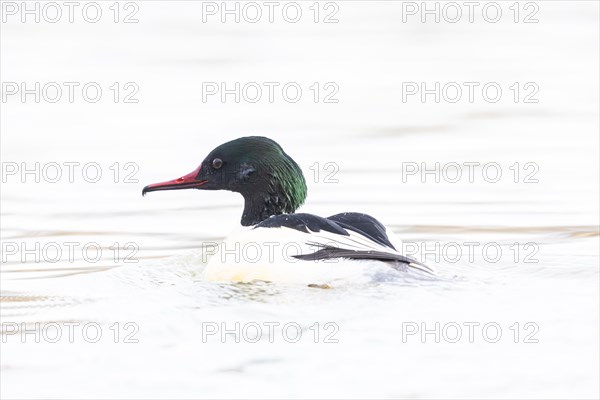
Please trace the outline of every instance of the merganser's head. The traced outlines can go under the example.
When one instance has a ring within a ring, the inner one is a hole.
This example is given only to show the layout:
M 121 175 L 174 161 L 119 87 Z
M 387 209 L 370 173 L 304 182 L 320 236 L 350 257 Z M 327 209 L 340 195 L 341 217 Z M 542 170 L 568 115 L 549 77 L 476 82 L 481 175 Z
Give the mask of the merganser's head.
M 253 137 L 240 138 L 220 145 L 210 153 L 196 170 L 180 178 L 170 181 L 148 185 L 143 189 L 142 194 L 153 191 L 186 189 L 225 190 L 241 193 L 245 200 L 245 206 L 241 222 L 245 226 L 253 225 L 273 215 L 292 213 L 304 202 L 307 192 L 305 180 L 300 167 L 283 150 L 276 142 L 265 137 Z

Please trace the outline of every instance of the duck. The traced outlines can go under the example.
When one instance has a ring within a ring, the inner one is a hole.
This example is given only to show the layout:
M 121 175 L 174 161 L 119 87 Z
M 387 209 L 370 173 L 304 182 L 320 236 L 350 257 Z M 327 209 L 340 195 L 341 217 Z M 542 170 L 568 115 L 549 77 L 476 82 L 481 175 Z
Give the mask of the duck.
M 204 280 L 220 282 L 299 282 L 314 285 L 325 285 L 341 276 L 354 276 L 369 265 L 384 266 L 401 272 L 412 271 L 433 275 L 433 270 L 422 262 L 401 253 L 401 241 L 377 219 L 364 213 L 356 212 L 343 212 L 327 217 L 322 217 L 307 213 L 296 213 L 297 209 L 305 202 L 307 195 L 306 181 L 299 165 L 272 139 L 260 136 L 246 136 L 224 143 L 212 150 L 194 171 L 177 179 L 148 185 L 143 188 L 142 195 L 152 192 L 188 189 L 209 190 L 225 190 L 240 193 L 245 201 L 239 227 L 221 243 L 205 244 L 204 249 L 211 256 L 203 272 Z

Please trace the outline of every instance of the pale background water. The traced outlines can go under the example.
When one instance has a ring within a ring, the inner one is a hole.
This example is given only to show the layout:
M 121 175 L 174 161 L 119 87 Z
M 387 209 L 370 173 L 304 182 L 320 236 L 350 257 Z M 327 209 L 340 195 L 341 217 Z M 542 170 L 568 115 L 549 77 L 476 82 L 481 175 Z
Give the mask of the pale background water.
M 402 22 L 402 2 L 338 1 L 337 24 L 313 23 L 312 2 L 302 2 L 302 21 L 288 24 L 276 13 L 274 23 L 220 23 L 217 15 L 202 23 L 202 2 L 140 1 L 136 24 L 113 23 L 110 2 L 102 2 L 103 16 L 97 24 L 86 23 L 77 12 L 74 23 L 23 22 L 10 14 L 1 27 L 1 82 L 97 82 L 104 90 L 100 102 L 88 104 L 77 90 L 73 104 L 64 99 L 54 104 L 11 96 L 1 103 L 1 153 L 4 173 L 15 163 L 99 163 L 103 174 L 98 183 L 87 183 L 77 168 L 73 184 L 64 176 L 58 183 L 36 182 L 33 176 L 5 175 L 2 182 L 2 289 L 1 398 L 33 398 L 386 397 L 598 398 L 599 394 L 599 112 L 599 6 L 594 1 L 538 1 L 537 23 L 513 23 L 512 2 L 500 2 L 504 16 L 497 24 L 487 23 L 477 11 L 474 23 L 420 22 L 418 14 Z M 378 270 L 327 290 L 280 284 L 218 284 L 202 282 L 202 244 L 223 239 L 239 224 L 243 199 L 230 192 L 181 191 L 140 196 L 143 185 L 178 177 L 193 170 L 210 150 L 227 140 L 246 135 L 267 135 L 280 143 L 301 166 L 309 184 L 309 196 L 301 211 L 327 216 L 345 210 L 374 214 L 404 240 L 432 246 L 459 243 L 465 253 L 457 262 L 431 255 L 426 260 L 440 275 L 432 280 Z M 202 99 L 202 82 L 296 82 L 304 89 L 301 100 L 251 103 Z M 473 102 L 402 101 L 402 82 L 496 82 L 504 89 L 500 102 L 488 103 L 478 95 Z M 485 182 L 478 167 L 473 184 L 465 176 L 457 183 L 421 181 L 418 174 L 402 180 L 402 165 L 498 162 L 504 175 L 498 183 Z M 203 341 L 203 329 L 224 323 L 231 329 L 236 324 L 279 322 L 271 344 L 266 327 L 259 343 L 214 335 Z M 65 253 L 57 263 L 7 251 L 13 242 L 21 249 L 58 243 Z M 136 104 L 113 103 L 109 86 L 134 81 L 139 87 Z M 338 103 L 313 103 L 310 85 L 336 82 Z M 538 103 L 513 102 L 510 85 L 536 82 Z M 420 324 L 449 328 L 436 344 L 434 334 L 402 336 Z M 81 246 L 93 241 L 104 248 L 100 262 L 84 260 Z M 292 322 L 304 328 L 299 342 L 285 341 L 281 325 Z M 325 170 L 316 179 L 312 165 L 337 165 L 336 183 L 325 182 Z M 496 323 L 503 331 L 496 344 L 486 340 L 480 328 L 487 323 Z M 482 257 L 483 244 L 500 244 L 503 256 L 496 263 Z M 82 326 L 97 323 L 103 336 L 96 344 L 84 340 Z M 129 242 L 140 249 L 127 264 L 125 248 L 115 262 L 112 246 L 123 247 Z M 525 163 L 536 163 L 538 183 L 524 183 Z M 42 329 L 40 343 L 30 334 L 13 333 L 13 327 L 35 329 L 37 322 Z M 126 163 L 136 163 L 135 183 L 125 183 Z M 526 263 L 525 243 L 534 243 L 538 252 Z M 76 242 L 74 261 L 69 260 L 64 242 Z M 449 341 L 456 323 L 464 334 L 455 344 Z M 473 261 L 467 256 L 466 242 L 478 242 Z M 62 328 L 60 341 L 49 344 L 53 326 Z M 479 323 L 471 344 L 465 323 Z M 512 164 L 520 162 L 519 184 L 514 182 Z M 135 326 L 137 343 L 123 343 Z M 118 184 L 110 166 L 120 163 Z M 324 343 L 334 326 L 336 343 Z M 67 323 L 78 324 L 70 341 Z M 522 1 L 520 19 L 531 11 Z M 119 339 L 114 343 L 115 323 L 119 323 Z M 515 261 L 512 244 L 522 248 Z M 315 322 L 320 334 L 315 344 Z M 515 343 L 515 322 L 520 334 Z

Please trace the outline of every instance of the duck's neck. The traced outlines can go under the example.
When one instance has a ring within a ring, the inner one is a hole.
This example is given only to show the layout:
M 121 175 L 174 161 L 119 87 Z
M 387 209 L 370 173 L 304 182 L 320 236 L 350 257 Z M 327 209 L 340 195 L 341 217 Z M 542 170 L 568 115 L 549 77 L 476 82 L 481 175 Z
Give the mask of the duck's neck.
M 241 223 L 244 226 L 253 226 L 274 215 L 279 215 L 286 212 L 287 204 L 283 196 L 276 194 L 264 193 L 252 194 L 244 195 L 245 204 L 242 216 Z

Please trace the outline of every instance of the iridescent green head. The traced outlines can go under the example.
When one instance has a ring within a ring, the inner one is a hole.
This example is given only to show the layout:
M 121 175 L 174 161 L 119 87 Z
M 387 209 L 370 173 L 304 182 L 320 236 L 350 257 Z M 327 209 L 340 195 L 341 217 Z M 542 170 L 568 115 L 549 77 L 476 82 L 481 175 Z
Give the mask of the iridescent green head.
M 252 136 L 240 138 L 223 144 L 213 150 L 196 170 L 176 180 L 145 186 L 143 194 L 151 191 L 193 188 L 207 190 L 226 190 L 241 193 L 245 200 L 245 206 L 241 222 L 245 226 L 253 225 L 273 215 L 292 213 L 304 202 L 307 192 L 305 180 L 301 170 L 294 160 L 286 154 L 276 142 L 265 137 Z

